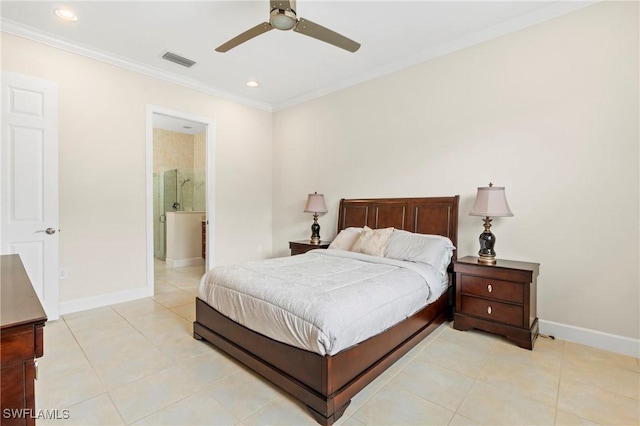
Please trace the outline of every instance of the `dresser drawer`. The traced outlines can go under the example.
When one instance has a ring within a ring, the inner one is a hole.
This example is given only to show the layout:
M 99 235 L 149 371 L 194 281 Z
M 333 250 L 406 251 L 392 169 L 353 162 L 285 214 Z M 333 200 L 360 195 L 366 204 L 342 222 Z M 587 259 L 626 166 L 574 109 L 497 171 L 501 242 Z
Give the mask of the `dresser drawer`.
M 460 313 L 470 315 L 519 327 L 523 327 L 523 318 L 524 314 L 523 307 L 500 302 L 463 295 L 461 295 L 461 300 Z
M 488 298 L 522 304 L 524 300 L 524 285 L 512 282 L 467 275 L 461 275 L 460 291 L 465 294 L 477 295 Z
M 41 356 L 42 348 L 42 327 L 37 328 L 33 325 L 30 324 L 3 330 L 1 336 L 1 343 L 2 349 L 0 352 L 0 360 L 3 365 L 19 362 Z

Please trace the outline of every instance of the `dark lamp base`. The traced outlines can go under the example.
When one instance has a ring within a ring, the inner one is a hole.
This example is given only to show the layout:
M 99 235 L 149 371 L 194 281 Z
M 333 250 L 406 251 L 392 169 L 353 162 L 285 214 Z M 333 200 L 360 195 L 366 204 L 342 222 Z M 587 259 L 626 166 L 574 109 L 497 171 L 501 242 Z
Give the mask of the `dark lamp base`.
M 478 253 L 479 256 L 478 263 L 492 265 L 496 264 L 496 254 L 494 250 L 495 242 L 496 240 L 494 235 L 490 231 L 490 218 L 485 218 L 485 229 L 483 233 L 479 236 L 480 249 Z
M 314 222 L 311 227 L 312 235 L 311 233 L 310 243 L 313 244 L 320 244 L 320 226 L 317 222 L 317 214 L 314 214 Z

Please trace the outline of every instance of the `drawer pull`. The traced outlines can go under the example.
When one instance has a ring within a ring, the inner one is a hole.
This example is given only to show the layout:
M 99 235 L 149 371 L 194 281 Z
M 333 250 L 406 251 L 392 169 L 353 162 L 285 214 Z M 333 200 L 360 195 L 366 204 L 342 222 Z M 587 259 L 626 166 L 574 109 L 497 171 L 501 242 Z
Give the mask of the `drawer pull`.
M 492 285 L 490 283 L 487 287 L 488 292 L 491 293 L 493 289 Z
M 489 306 L 487 308 L 487 313 L 490 314 L 492 313 L 492 308 L 493 307 Z

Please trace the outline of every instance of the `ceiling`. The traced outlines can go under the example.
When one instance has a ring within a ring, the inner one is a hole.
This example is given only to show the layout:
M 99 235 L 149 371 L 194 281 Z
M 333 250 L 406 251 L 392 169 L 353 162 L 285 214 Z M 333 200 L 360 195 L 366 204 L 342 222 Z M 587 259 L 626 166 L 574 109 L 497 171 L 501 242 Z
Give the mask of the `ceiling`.
M 1 1 L 2 31 L 26 37 L 232 100 L 269 110 L 278 110 L 520 29 L 589 5 L 595 1 L 365 1 L 297 0 L 297 14 L 357 41 L 363 46 L 354 54 L 292 31 L 271 30 L 225 53 L 217 53 L 214 49 L 231 38 L 269 18 L 269 1 L 107 1 Z M 197 62 L 192 68 L 186 68 L 160 58 L 167 50 Z M 58 6 L 70 9 L 78 16 L 77 22 L 64 22 L 53 14 Z M 259 88 L 246 87 L 247 80 L 258 80 Z
M 206 131 L 207 125 L 205 124 L 185 119 L 162 114 L 154 113 L 153 116 L 153 128 L 167 130 L 180 133 L 194 135 Z

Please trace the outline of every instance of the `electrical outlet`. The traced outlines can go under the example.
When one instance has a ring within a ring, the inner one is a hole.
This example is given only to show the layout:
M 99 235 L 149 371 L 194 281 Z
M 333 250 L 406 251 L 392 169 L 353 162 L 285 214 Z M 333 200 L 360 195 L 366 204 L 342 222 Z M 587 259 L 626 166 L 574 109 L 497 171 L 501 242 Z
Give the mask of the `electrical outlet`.
M 61 267 L 59 270 L 59 279 L 63 279 L 67 278 L 68 274 L 68 269 L 65 267 Z

